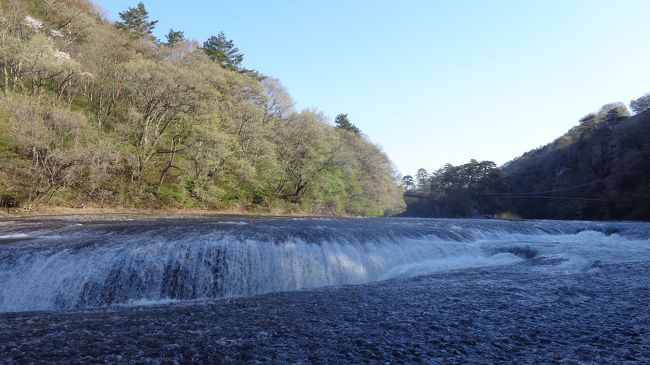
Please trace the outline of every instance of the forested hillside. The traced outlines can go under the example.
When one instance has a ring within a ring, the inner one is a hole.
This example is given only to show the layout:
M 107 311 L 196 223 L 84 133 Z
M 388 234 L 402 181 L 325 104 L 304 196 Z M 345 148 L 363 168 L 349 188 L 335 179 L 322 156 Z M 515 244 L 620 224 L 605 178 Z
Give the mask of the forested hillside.
M 590 114 L 581 119 L 578 125 L 553 142 L 543 147 L 529 152 L 505 165 L 502 170 L 507 174 L 511 193 L 515 196 L 510 202 L 512 210 L 525 217 L 571 219 L 650 219 L 650 111 L 639 110 L 639 114 L 628 117 L 629 112 L 622 103 L 604 106 L 598 113 Z
M 551 143 L 526 153 L 499 168 L 491 161 L 480 162 L 473 160 L 466 164 L 458 166 L 448 165 L 430 174 L 424 169 L 420 169 L 415 178 L 406 175 L 403 180 L 408 207 L 404 214 L 408 216 L 455 217 L 499 216 L 503 214 L 528 218 L 561 219 L 625 219 L 650 220 L 650 95 L 645 95 L 629 103 L 636 115 L 630 116 L 630 112 L 624 103 L 614 103 L 603 106 L 597 113 L 588 114 L 580 120 L 579 124 Z
M 142 4 L 122 12 L 118 23 L 107 22 L 91 2 L 76 0 L 3 0 L 0 4 L 0 59 L 2 96 L 0 100 L 0 206 L 28 209 L 43 205 L 202 208 L 326 214 L 382 215 L 402 211 L 404 204 L 389 158 L 341 113 L 332 126 L 321 113 L 312 110 L 294 111 L 292 99 L 277 80 L 242 66 L 244 56 L 222 32 L 201 43 L 185 39 L 183 32 L 171 29 L 164 41 L 153 38 L 155 24 Z

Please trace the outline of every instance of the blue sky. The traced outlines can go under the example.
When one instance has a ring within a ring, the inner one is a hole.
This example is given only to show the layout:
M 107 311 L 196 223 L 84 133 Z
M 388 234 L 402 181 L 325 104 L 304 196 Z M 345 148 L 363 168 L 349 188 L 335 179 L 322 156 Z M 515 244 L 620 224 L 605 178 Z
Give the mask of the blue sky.
M 579 118 L 609 102 L 629 100 L 650 91 L 650 47 L 648 43 L 650 0 L 458 0 L 436 1 L 336 0 L 318 1 L 290 0 L 194 1 L 144 0 L 152 19 L 160 20 L 155 33 L 161 38 L 171 28 L 184 31 L 186 36 L 201 41 L 224 30 L 245 55 L 244 65 L 280 79 L 297 103 L 298 109 L 315 107 L 333 119 L 338 113 L 345 113 L 373 141 L 381 145 L 403 174 L 413 174 L 420 166 L 433 171 L 446 163 L 461 164 L 472 158 L 503 163 L 554 139 L 576 124 Z M 117 19 L 119 12 L 137 4 L 137 0 L 98 0 L 111 19 Z

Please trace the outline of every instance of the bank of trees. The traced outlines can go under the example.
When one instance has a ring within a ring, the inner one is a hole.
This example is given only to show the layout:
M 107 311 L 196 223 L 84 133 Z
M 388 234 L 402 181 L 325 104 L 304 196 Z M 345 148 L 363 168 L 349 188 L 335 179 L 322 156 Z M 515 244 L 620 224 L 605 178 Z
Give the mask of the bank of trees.
M 494 163 L 487 161 L 480 162 L 473 160 L 466 164 L 458 166 L 448 165 L 430 174 L 424 169 L 418 170 L 415 177 L 408 175 L 401 179 L 408 205 L 405 214 L 411 216 L 456 217 L 470 217 L 510 213 L 526 218 L 565 219 L 650 219 L 650 129 L 650 99 L 647 94 L 629 103 L 634 116 L 625 104 L 619 102 L 604 105 L 596 112 L 585 115 L 576 126 L 549 144 L 530 151 L 498 168 Z
M 415 179 L 409 175 L 405 176 L 403 180 L 408 206 L 405 215 L 414 216 L 453 217 L 473 217 L 498 213 L 503 209 L 499 201 L 490 198 L 491 195 L 505 192 L 507 187 L 505 174 L 499 170 L 493 161 L 479 161 L 472 159 L 468 163 L 456 166 L 449 164 L 431 173 L 422 167 L 418 170 Z
M 194 207 L 216 209 L 242 209 L 339 214 L 380 215 L 401 211 L 403 202 L 389 158 L 345 117 L 348 124 L 332 126 L 321 113 L 313 110 L 295 111 L 290 96 L 278 81 L 242 67 L 243 55 L 222 32 L 202 44 L 186 39 L 182 31 L 170 30 L 163 43 L 152 36 L 155 24 L 142 4 L 120 13 L 120 22 L 112 24 L 102 19 L 91 2 L 66 0 L 25 1 L 9 0 L 0 3 L 0 81 L 3 95 L 0 101 L 0 204 L 30 209 L 39 204 L 157 207 Z

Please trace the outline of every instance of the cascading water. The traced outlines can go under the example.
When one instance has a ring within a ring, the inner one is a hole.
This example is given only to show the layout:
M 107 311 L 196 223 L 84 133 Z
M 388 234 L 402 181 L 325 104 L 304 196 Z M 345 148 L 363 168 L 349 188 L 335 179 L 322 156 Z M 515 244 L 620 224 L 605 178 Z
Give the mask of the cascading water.
M 350 284 L 360 284 L 389 279 L 407 277 L 453 269 L 517 263 L 541 257 L 560 258 L 558 268 L 569 270 L 572 266 L 587 267 L 596 260 L 633 259 L 636 253 L 650 249 L 648 227 L 632 223 L 505 222 L 461 220 L 375 219 L 235 219 L 228 221 L 206 218 L 124 222 L 71 222 L 63 220 L 31 222 L 8 222 L 0 227 L 0 311 L 53 310 L 124 304 L 254 295 L 263 293 Z

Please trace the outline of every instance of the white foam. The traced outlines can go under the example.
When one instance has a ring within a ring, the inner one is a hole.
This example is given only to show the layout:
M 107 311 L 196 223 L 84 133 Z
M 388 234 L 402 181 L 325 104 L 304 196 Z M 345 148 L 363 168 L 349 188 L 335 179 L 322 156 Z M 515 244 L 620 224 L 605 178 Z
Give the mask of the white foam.
M 429 260 L 396 267 L 390 270 L 380 277 L 381 281 L 395 278 L 407 278 L 431 274 L 439 272 L 471 268 L 490 266 L 495 266 L 511 264 L 523 261 L 521 257 L 508 253 L 501 253 L 491 256 L 463 256 L 450 258 Z
M 120 303 L 119 306 L 123 306 L 127 307 L 134 306 L 142 306 L 165 305 L 172 304 L 180 302 L 178 300 L 168 298 L 154 299 L 142 298 L 140 299 L 136 299 L 130 300 L 125 303 Z
M 593 266 L 593 261 L 592 261 L 585 257 L 569 255 L 569 256 L 562 257 L 563 261 L 557 265 L 546 267 L 549 269 L 561 272 L 566 274 L 570 274 L 584 271 Z
M 10 239 L 23 238 L 27 238 L 28 236 L 28 235 L 23 233 L 19 233 L 17 234 L 12 234 L 4 235 L 0 235 L 0 239 Z
M 632 240 L 619 236 L 587 231 L 576 234 L 512 234 L 500 231 L 485 232 L 475 229 L 472 242 L 447 241 L 433 235 L 416 238 L 387 238 L 369 242 L 348 241 L 342 238 L 313 243 L 292 239 L 278 243 L 206 233 L 173 238 L 148 234 L 111 237 L 111 241 L 74 248 L 63 248 L 51 245 L 34 245 L 32 250 L 19 250 L 7 247 L 0 254 L 0 311 L 42 310 L 116 304 L 137 305 L 162 304 L 191 299 L 246 296 L 271 292 L 351 284 L 360 284 L 390 279 L 411 277 L 444 271 L 519 263 L 525 258 L 514 255 L 521 249 L 529 249 L 542 257 L 562 259 L 560 263 L 548 266 L 548 270 L 563 273 L 573 273 L 589 269 L 595 261 L 611 262 L 636 260 L 650 257 L 650 240 Z M 221 224 L 240 224 L 226 221 Z

